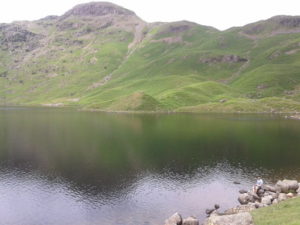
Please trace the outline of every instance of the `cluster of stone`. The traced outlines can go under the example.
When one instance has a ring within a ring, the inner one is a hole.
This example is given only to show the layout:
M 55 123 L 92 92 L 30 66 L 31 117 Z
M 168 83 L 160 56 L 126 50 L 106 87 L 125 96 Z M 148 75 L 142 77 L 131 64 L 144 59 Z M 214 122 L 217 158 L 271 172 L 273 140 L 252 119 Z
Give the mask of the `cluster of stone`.
M 250 211 L 255 209 L 269 206 L 273 204 L 276 204 L 287 199 L 295 197 L 300 196 L 300 183 L 295 180 L 280 180 L 274 185 L 265 185 L 258 189 L 258 190 L 255 194 L 253 190 L 249 191 L 241 190 L 238 199 L 241 205 L 227 210 L 222 213 L 218 213 L 217 210 L 213 211 L 209 211 L 209 216 L 204 223 L 204 225 L 253 225 L 254 223 Z
M 280 180 L 274 185 L 265 185 L 258 189 L 256 193 L 252 190 L 248 191 L 244 190 L 239 190 L 240 194 L 238 200 L 241 205 L 227 210 L 222 213 L 219 213 L 218 210 L 220 206 L 216 204 L 213 209 L 207 209 L 206 213 L 209 217 L 204 221 L 203 225 L 254 225 L 253 220 L 250 211 L 255 209 L 269 206 L 273 204 L 276 204 L 287 199 L 299 196 L 300 198 L 300 183 L 295 180 Z M 189 217 L 185 219 L 182 219 L 181 214 L 176 213 L 165 221 L 165 225 L 199 225 L 199 220 L 194 217 Z
M 292 197 L 300 196 L 300 184 L 295 180 L 279 180 L 274 186 L 270 185 L 266 185 L 262 186 L 255 194 L 253 191 L 248 191 L 241 190 L 239 195 L 238 200 L 242 205 L 249 205 L 250 208 L 259 208 L 268 206 L 274 204 L 276 204 L 289 198 L 294 198 Z
M 169 218 L 165 221 L 165 225 L 199 225 L 199 220 L 192 216 L 185 219 L 182 219 L 182 216 L 178 213 L 173 214 L 170 218 Z

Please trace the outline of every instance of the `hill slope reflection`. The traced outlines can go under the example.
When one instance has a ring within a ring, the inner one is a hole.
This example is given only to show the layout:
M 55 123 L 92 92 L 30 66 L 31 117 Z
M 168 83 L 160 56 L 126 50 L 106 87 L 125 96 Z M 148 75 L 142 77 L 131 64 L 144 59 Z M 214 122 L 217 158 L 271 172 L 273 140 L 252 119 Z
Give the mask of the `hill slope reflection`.
M 275 180 L 283 177 L 296 178 L 299 171 L 300 123 L 275 117 L 246 115 L 240 117 L 219 115 L 210 116 L 202 115 L 126 115 L 79 112 L 63 109 L 24 109 L 0 110 L 0 121 L 2 128 L 0 132 L 1 157 L 0 186 L 1 201 L 0 216 L 6 224 L 100 224 L 158 224 L 175 211 L 179 211 L 187 216 L 191 214 L 203 218 L 205 208 L 217 202 L 226 208 L 236 204 L 236 193 L 241 188 L 248 188 L 258 175 L 270 180 Z M 241 181 L 242 185 L 238 186 L 233 184 L 234 179 Z

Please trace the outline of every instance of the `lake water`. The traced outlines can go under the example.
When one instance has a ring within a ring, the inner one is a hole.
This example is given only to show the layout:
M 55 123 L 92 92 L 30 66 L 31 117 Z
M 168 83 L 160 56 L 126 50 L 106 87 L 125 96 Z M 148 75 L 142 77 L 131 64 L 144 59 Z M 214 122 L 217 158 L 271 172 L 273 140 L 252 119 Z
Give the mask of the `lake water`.
M 261 176 L 268 182 L 273 182 L 278 179 L 287 178 L 300 179 L 300 122 L 273 115 L 212 115 L 172 114 L 168 115 L 114 114 L 91 112 L 80 112 L 70 109 L 18 108 L 0 108 L 0 225 L 150 225 L 163 224 L 164 220 L 175 212 L 179 212 L 185 217 L 193 215 L 201 219 L 205 217 L 205 209 L 217 203 L 224 209 L 237 205 L 238 189 L 251 188 L 257 176 Z M 240 185 L 232 184 L 239 180 Z

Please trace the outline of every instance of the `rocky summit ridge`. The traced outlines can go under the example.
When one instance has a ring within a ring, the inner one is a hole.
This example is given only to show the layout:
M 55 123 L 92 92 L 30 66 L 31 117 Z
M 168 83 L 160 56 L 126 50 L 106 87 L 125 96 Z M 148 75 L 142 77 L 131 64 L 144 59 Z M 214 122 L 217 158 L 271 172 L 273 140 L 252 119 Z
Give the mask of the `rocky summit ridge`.
M 62 17 L 65 18 L 69 16 L 95 16 L 116 15 L 135 15 L 135 13 L 129 10 L 109 2 L 92 2 L 88 3 L 80 4 L 65 13 Z

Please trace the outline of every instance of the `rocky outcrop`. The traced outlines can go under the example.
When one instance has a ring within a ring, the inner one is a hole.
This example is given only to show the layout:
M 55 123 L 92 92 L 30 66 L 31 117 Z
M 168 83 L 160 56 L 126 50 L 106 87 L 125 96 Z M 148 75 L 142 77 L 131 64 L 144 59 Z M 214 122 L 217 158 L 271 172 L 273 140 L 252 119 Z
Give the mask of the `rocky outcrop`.
M 135 13 L 129 10 L 108 2 L 90 2 L 92 3 L 87 3 L 78 5 L 64 14 L 61 18 L 63 19 L 68 17 L 71 16 L 98 16 L 115 15 L 113 16 L 120 15 L 135 15 Z
M 210 57 L 200 58 L 200 63 L 207 64 L 225 63 L 234 63 L 247 62 L 248 60 L 248 59 L 241 57 L 237 55 L 222 55 L 218 56 Z
M 276 16 L 269 19 L 281 25 L 282 26 L 289 28 L 293 28 L 300 27 L 300 17 L 298 16 Z
M 240 213 L 231 215 L 220 215 L 214 214 L 210 217 L 204 222 L 204 225 L 252 225 L 254 224 L 253 221 L 251 214 L 248 212 L 242 212 L 244 213 Z
M 17 49 L 25 49 L 28 53 L 28 51 L 32 51 L 34 49 L 38 46 L 38 42 L 42 37 L 42 35 L 36 34 L 27 30 L 22 27 L 18 25 L 12 24 L 0 24 L 0 38 L 1 46 L 2 50 L 7 50 L 14 51 Z

